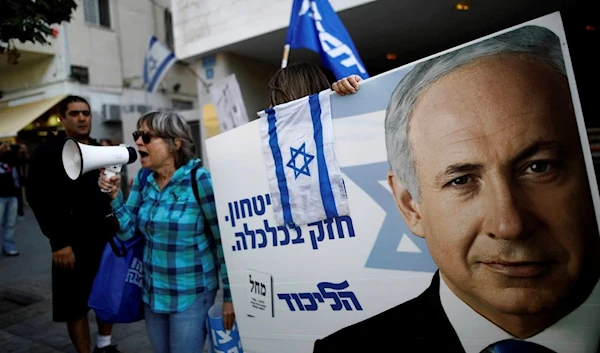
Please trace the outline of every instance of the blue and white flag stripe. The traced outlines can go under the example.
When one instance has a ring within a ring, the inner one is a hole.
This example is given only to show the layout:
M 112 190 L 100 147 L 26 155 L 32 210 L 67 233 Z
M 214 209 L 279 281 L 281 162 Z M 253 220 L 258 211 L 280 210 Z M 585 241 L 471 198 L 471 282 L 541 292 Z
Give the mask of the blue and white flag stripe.
M 346 194 L 340 169 L 335 156 L 333 129 L 331 117 L 330 90 L 277 106 L 258 113 L 263 120 L 261 124 L 261 135 L 263 139 L 263 149 L 275 219 L 278 225 L 293 227 L 349 214 Z
M 143 75 L 143 80 L 148 92 L 155 92 L 160 82 L 166 73 L 175 62 L 176 59 L 174 53 L 165 46 L 154 36 L 152 36 L 149 41 L 149 45 L 144 58 Z
M 278 138 L 276 130 L 276 118 L 274 109 L 270 108 L 267 112 L 268 116 L 269 136 L 269 145 L 274 163 L 277 182 L 277 187 L 279 191 L 279 197 L 275 199 L 280 201 L 281 207 L 283 213 L 283 223 L 288 224 L 293 224 L 293 221 L 289 199 L 289 192 L 285 175 L 284 167 L 281 150 L 279 146 Z M 268 173 L 272 173 L 272 170 L 268 170 Z M 281 226 L 282 222 L 278 222 Z
M 309 102 L 314 132 L 314 140 L 316 144 L 320 191 L 324 208 L 327 218 L 332 218 L 338 216 L 330 179 L 329 178 L 327 162 L 324 154 L 323 129 L 321 121 L 321 108 L 318 95 L 311 95 L 309 98 Z M 329 119 L 331 119 L 331 115 L 329 115 Z

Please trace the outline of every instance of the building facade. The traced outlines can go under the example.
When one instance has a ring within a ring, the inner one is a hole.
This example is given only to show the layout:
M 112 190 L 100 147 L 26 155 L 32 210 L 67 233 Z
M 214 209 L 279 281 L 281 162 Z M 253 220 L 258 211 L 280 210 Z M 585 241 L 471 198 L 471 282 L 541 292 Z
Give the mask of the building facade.
M 114 143 L 124 143 L 133 145 L 129 130 L 123 127 L 132 125 L 125 119 L 135 119 L 145 112 L 155 109 L 167 109 L 193 111 L 197 108 L 197 96 L 196 79 L 186 63 L 178 62 L 174 64 L 163 79 L 155 93 L 146 92 L 142 78 L 145 52 L 152 34 L 167 46 L 173 46 L 171 19 L 168 0 L 79 0 L 71 21 L 56 27 L 58 35 L 50 38 L 50 45 L 15 43 L 21 54 L 17 64 L 8 64 L 5 55 L 0 55 L 0 138 L 23 142 L 33 145 L 49 131 L 58 128 L 56 103 L 63 97 L 70 94 L 79 95 L 87 99 L 93 112 L 92 137 L 99 139 L 109 139 Z

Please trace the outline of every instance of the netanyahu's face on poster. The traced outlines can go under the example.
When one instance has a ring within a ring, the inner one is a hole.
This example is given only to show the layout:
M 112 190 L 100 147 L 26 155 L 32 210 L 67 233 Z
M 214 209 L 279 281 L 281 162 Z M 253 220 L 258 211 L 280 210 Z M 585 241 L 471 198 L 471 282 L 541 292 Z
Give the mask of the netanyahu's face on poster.
M 408 128 L 408 134 L 418 186 L 418 195 L 412 194 L 392 172 L 388 178 L 401 213 L 413 233 L 424 238 L 443 279 L 454 294 L 486 318 L 518 337 L 533 335 L 556 321 L 584 301 L 598 280 L 600 241 L 578 129 L 567 79 L 548 64 L 524 55 L 506 53 L 481 58 L 455 69 L 439 78 L 420 93 L 413 107 Z

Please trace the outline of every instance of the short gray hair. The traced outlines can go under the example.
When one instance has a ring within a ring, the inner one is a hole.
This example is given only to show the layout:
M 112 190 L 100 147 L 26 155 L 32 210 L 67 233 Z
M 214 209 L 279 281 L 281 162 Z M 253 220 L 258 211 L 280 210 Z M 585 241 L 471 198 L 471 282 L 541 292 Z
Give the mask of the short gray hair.
M 414 109 L 414 105 L 421 93 L 428 87 L 447 74 L 479 59 L 506 53 L 520 54 L 525 59 L 532 59 L 545 63 L 567 78 L 559 39 L 553 32 L 545 28 L 536 26 L 526 26 L 520 28 L 419 63 L 402 79 L 392 94 L 390 102 L 386 110 L 385 123 L 386 146 L 388 161 L 394 174 L 407 189 L 415 201 L 420 201 L 420 187 L 412 147 L 409 140 L 410 118 Z
M 185 119 L 178 114 L 173 112 L 153 111 L 145 114 L 137 120 L 137 127 L 138 131 L 144 124 L 159 136 L 163 137 L 168 145 L 169 149 L 174 155 L 176 169 L 188 163 L 191 159 L 195 157 L 195 145 L 191 130 Z M 183 143 L 178 150 L 173 139 L 178 138 Z

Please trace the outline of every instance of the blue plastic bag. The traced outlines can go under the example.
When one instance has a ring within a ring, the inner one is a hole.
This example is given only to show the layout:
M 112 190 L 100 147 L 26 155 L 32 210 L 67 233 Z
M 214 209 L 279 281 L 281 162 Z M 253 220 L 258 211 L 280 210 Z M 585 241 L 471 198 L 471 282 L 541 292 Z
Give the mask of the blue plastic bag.
M 144 244 L 144 237 L 138 234 L 133 238 L 124 242 L 115 237 L 108 242 L 103 252 L 101 263 L 93 285 L 90 297 L 88 301 L 88 306 L 93 309 L 99 319 L 107 323 L 130 323 L 144 319 L 144 306 L 142 297 L 143 275 L 142 264 Z
M 223 328 L 222 308 L 223 302 L 217 302 L 208 310 L 207 321 L 207 328 L 210 344 L 209 352 L 214 353 L 243 353 L 242 344 L 239 333 L 237 322 L 234 322 L 232 329 L 227 331 Z

